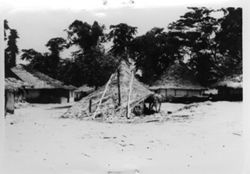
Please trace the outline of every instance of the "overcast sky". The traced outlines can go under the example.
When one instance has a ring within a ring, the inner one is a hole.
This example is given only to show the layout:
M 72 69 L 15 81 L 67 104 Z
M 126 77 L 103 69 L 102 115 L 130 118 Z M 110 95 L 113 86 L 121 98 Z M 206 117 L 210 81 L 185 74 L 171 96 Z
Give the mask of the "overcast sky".
M 193 3 L 185 4 L 179 0 L 170 1 L 173 2 L 158 0 L 154 1 L 130 0 L 96 0 L 89 3 L 81 3 L 85 0 L 81 1 L 80 5 L 73 2 L 80 1 L 76 0 L 66 1 L 71 3 L 66 4 L 58 1 L 60 3 L 51 5 L 48 0 L 34 2 L 34 1 L 25 0 L 27 3 L 19 3 L 19 1 L 11 1 L 14 3 L 4 4 L 9 8 L 5 8 L 5 18 L 9 21 L 9 26 L 17 30 L 20 38 L 18 41 L 19 50 L 32 48 L 42 52 L 47 51 L 45 45 L 48 40 L 54 37 L 62 37 L 66 38 L 66 32 L 64 30 L 76 19 L 88 22 L 92 24 L 95 20 L 104 25 L 108 29 L 111 24 L 126 23 L 130 25 L 139 27 L 137 35 L 143 34 L 147 31 L 154 27 L 161 27 L 166 28 L 168 24 L 176 20 L 187 11 L 187 6 L 194 6 L 205 5 L 209 7 L 217 8 L 231 6 L 227 3 L 233 1 L 223 0 L 219 3 L 211 0 L 210 4 L 200 4 L 201 1 L 192 0 Z M 63 56 L 68 56 L 69 54 L 64 53 Z
M 20 38 L 18 42 L 20 49 L 25 48 L 33 48 L 39 51 L 45 51 L 45 45 L 48 40 L 53 37 L 66 37 L 66 32 L 62 30 L 64 30 L 76 19 L 80 20 L 85 21 L 92 24 L 95 20 L 104 25 L 108 29 L 111 24 L 117 24 L 122 22 L 134 26 L 138 26 L 138 35 L 142 34 L 149 30 L 154 26 L 167 28 L 166 27 L 169 23 L 179 18 L 179 16 L 185 13 L 186 8 L 182 7 L 178 7 L 174 8 L 140 9 L 122 8 L 106 10 L 98 10 L 92 11 L 82 10 L 78 11 L 62 10 L 49 10 L 18 12 L 10 13 L 7 17 L 10 26 L 18 31 Z

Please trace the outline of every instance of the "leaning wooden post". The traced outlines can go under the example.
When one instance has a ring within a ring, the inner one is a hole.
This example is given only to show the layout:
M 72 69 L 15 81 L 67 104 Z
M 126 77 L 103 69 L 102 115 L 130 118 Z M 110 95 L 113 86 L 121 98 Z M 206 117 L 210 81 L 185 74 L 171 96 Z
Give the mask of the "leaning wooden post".
M 92 111 L 92 99 L 90 97 L 89 104 L 89 113 L 93 112 Z
M 122 105 L 121 104 L 121 98 L 120 85 L 120 67 L 118 67 L 117 72 L 117 79 L 118 93 L 118 106 Z
M 130 116 L 130 98 L 132 91 L 132 87 L 134 75 L 133 71 L 131 72 L 132 74 L 130 83 L 128 96 L 127 109 L 127 114 L 126 116 L 129 120 Z
M 94 113 L 92 117 L 92 119 L 95 119 L 95 117 L 98 111 L 103 99 L 105 95 L 109 85 L 113 76 L 113 74 L 112 74 L 109 80 L 106 85 L 103 93 L 100 100 Z

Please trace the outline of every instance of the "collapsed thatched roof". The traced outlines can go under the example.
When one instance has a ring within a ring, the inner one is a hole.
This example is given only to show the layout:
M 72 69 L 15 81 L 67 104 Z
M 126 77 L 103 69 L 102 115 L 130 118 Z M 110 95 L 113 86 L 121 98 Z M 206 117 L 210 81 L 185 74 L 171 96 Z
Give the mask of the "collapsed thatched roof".
M 84 92 L 89 93 L 94 91 L 94 87 L 91 87 L 85 84 L 86 85 L 83 85 L 76 89 L 75 92 Z
M 220 80 L 216 83 L 213 85 L 211 86 L 216 87 L 222 87 L 237 88 L 242 88 L 242 78 L 243 80 L 242 74 L 234 74 L 236 75 L 227 76 Z
M 11 71 L 17 75 L 21 80 L 30 84 L 36 89 L 48 89 L 59 88 L 72 90 L 77 88 L 71 85 L 66 85 L 62 82 L 52 78 L 42 73 L 37 71 L 31 70 L 27 68 L 23 65 L 18 65 L 18 66 L 11 68 Z
M 122 61 L 118 69 L 120 70 L 120 84 L 121 104 L 122 105 L 118 106 L 118 73 L 117 71 L 111 75 L 109 84 L 106 92 L 99 109 L 99 113 L 103 114 L 105 118 L 114 116 L 121 117 L 125 117 L 127 104 L 128 100 L 129 88 L 133 71 L 130 67 L 126 62 Z M 66 118 L 71 117 L 81 118 L 91 116 L 94 114 L 97 108 L 98 104 L 105 89 L 105 85 L 87 96 L 83 98 L 69 109 L 62 117 Z M 132 89 L 130 101 L 130 106 L 131 110 L 139 103 L 145 100 L 152 92 L 147 89 L 147 88 L 134 77 L 131 90 Z M 89 112 L 89 104 L 91 98 L 92 103 L 91 112 Z
M 187 67 L 185 64 L 181 63 L 174 63 L 164 72 L 162 76 L 151 85 L 150 89 L 154 90 L 157 89 L 205 89 L 204 87 L 199 84 L 194 75 Z

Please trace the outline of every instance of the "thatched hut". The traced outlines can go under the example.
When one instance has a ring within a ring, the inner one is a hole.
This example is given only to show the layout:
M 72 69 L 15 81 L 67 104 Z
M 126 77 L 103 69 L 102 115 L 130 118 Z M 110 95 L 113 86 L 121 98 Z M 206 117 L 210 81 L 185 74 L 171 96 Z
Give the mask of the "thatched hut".
M 13 114 L 14 112 L 15 107 L 15 103 L 22 102 L 25 100 L 24 93 L 24 91 L 26 87 L 30 87 L 30 85 L 14 77 L 6 77 L 5 80 L 5 116 L 7 112 Z
M 218 99 L 221 100 L 239 101 L 240 101 L 244 98 L 243 97 L 242 78 L 242 74 L 234 74 L 236 75 L 227 76 L 220 80 L 212 86 L 218 89 Z
M 25 100 L 24 91 L 26 87 L 31 87 L 31 85 L 22 81 L 20 78 L 19 78 L 10 70 L 11 69 L 6 67 L 5 70 L 5 93 L 4 91 L 5 99 L 5 115 L 8 113 L 14 114 L 15 104 L 17 103 L 26 101 Z
M 83 85 L 75 90 L 74 92 L 75 94 L 75 101 L 78 101 L 89 94 L 95 90 L 95 88 L 93 87 L 91 87 L 85 84 L 86 85 Z
M 126 62 L 122 61 L 116 72 L 112 74 L 109 80 L 106 85 L 98 89 L 92 93 L 87 96 L 83 98 L 69 109 L 62 117 L 65 118 L 73 117 L 76 118 L 80 118 L 89 117 L 94 119 L 97 117 L 101 117 L 108 120 L 117 118 L 117 119 L 133 117 L 136 114 L 143 112 L 144 102 L 148 97 L 154 93 L 149 90 L 141 83 L 134 77 L 134 72 L 130 65 Z
M 176 62 L 176 63 L 171 65 L 163 74 L 163 75 L 150 86 L 150 90 L 162 95 L 164 101 L 179 101 L 183 102 L 188 101 L 195 101 L 204 100 L 203 92 L 204 92 L 206 88 L 205 88 L 199 84 L 194 75 L 188 68 L 186 65 L 180 62 Z
M 64 83 L 50 77 L 42 73 L 37 71 L 31 70 L 23 65 L 18 65 L 18 66 L 11 68 L 11 71 L 23 81 L 28 83 L 32 85 L 32 87 L 26 88 L 25 91 L 25 97 L 27 101 L 27 102 L 34 103 L 63 103 L 70 102 L 74 101 L 74 90 L 77 88 L 71 85 L 65 85 Z

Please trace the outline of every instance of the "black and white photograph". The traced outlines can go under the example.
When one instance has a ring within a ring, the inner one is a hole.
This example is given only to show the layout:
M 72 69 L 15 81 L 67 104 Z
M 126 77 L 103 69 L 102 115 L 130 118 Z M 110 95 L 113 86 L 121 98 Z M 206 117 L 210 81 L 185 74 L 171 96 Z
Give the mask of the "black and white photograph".
M 193 1 L 114 0 L 74 1 L 62 2 L 58 0 L 33 1 L 29 0 L 17 1 L 4 1 L 1 9 L 1 56 L 2 100 L 1 131 L 1 174 L 203 174 L 250 174 L 248 166 L 247 121 L 244 114 L 247 88 L 243 87 L 246 81 L 245 71 L 248 67 L 245 63 L 247 47 L 245 42 L 243 13 L 247 10 L 243 1 L 230 0 L 205 2 Z

